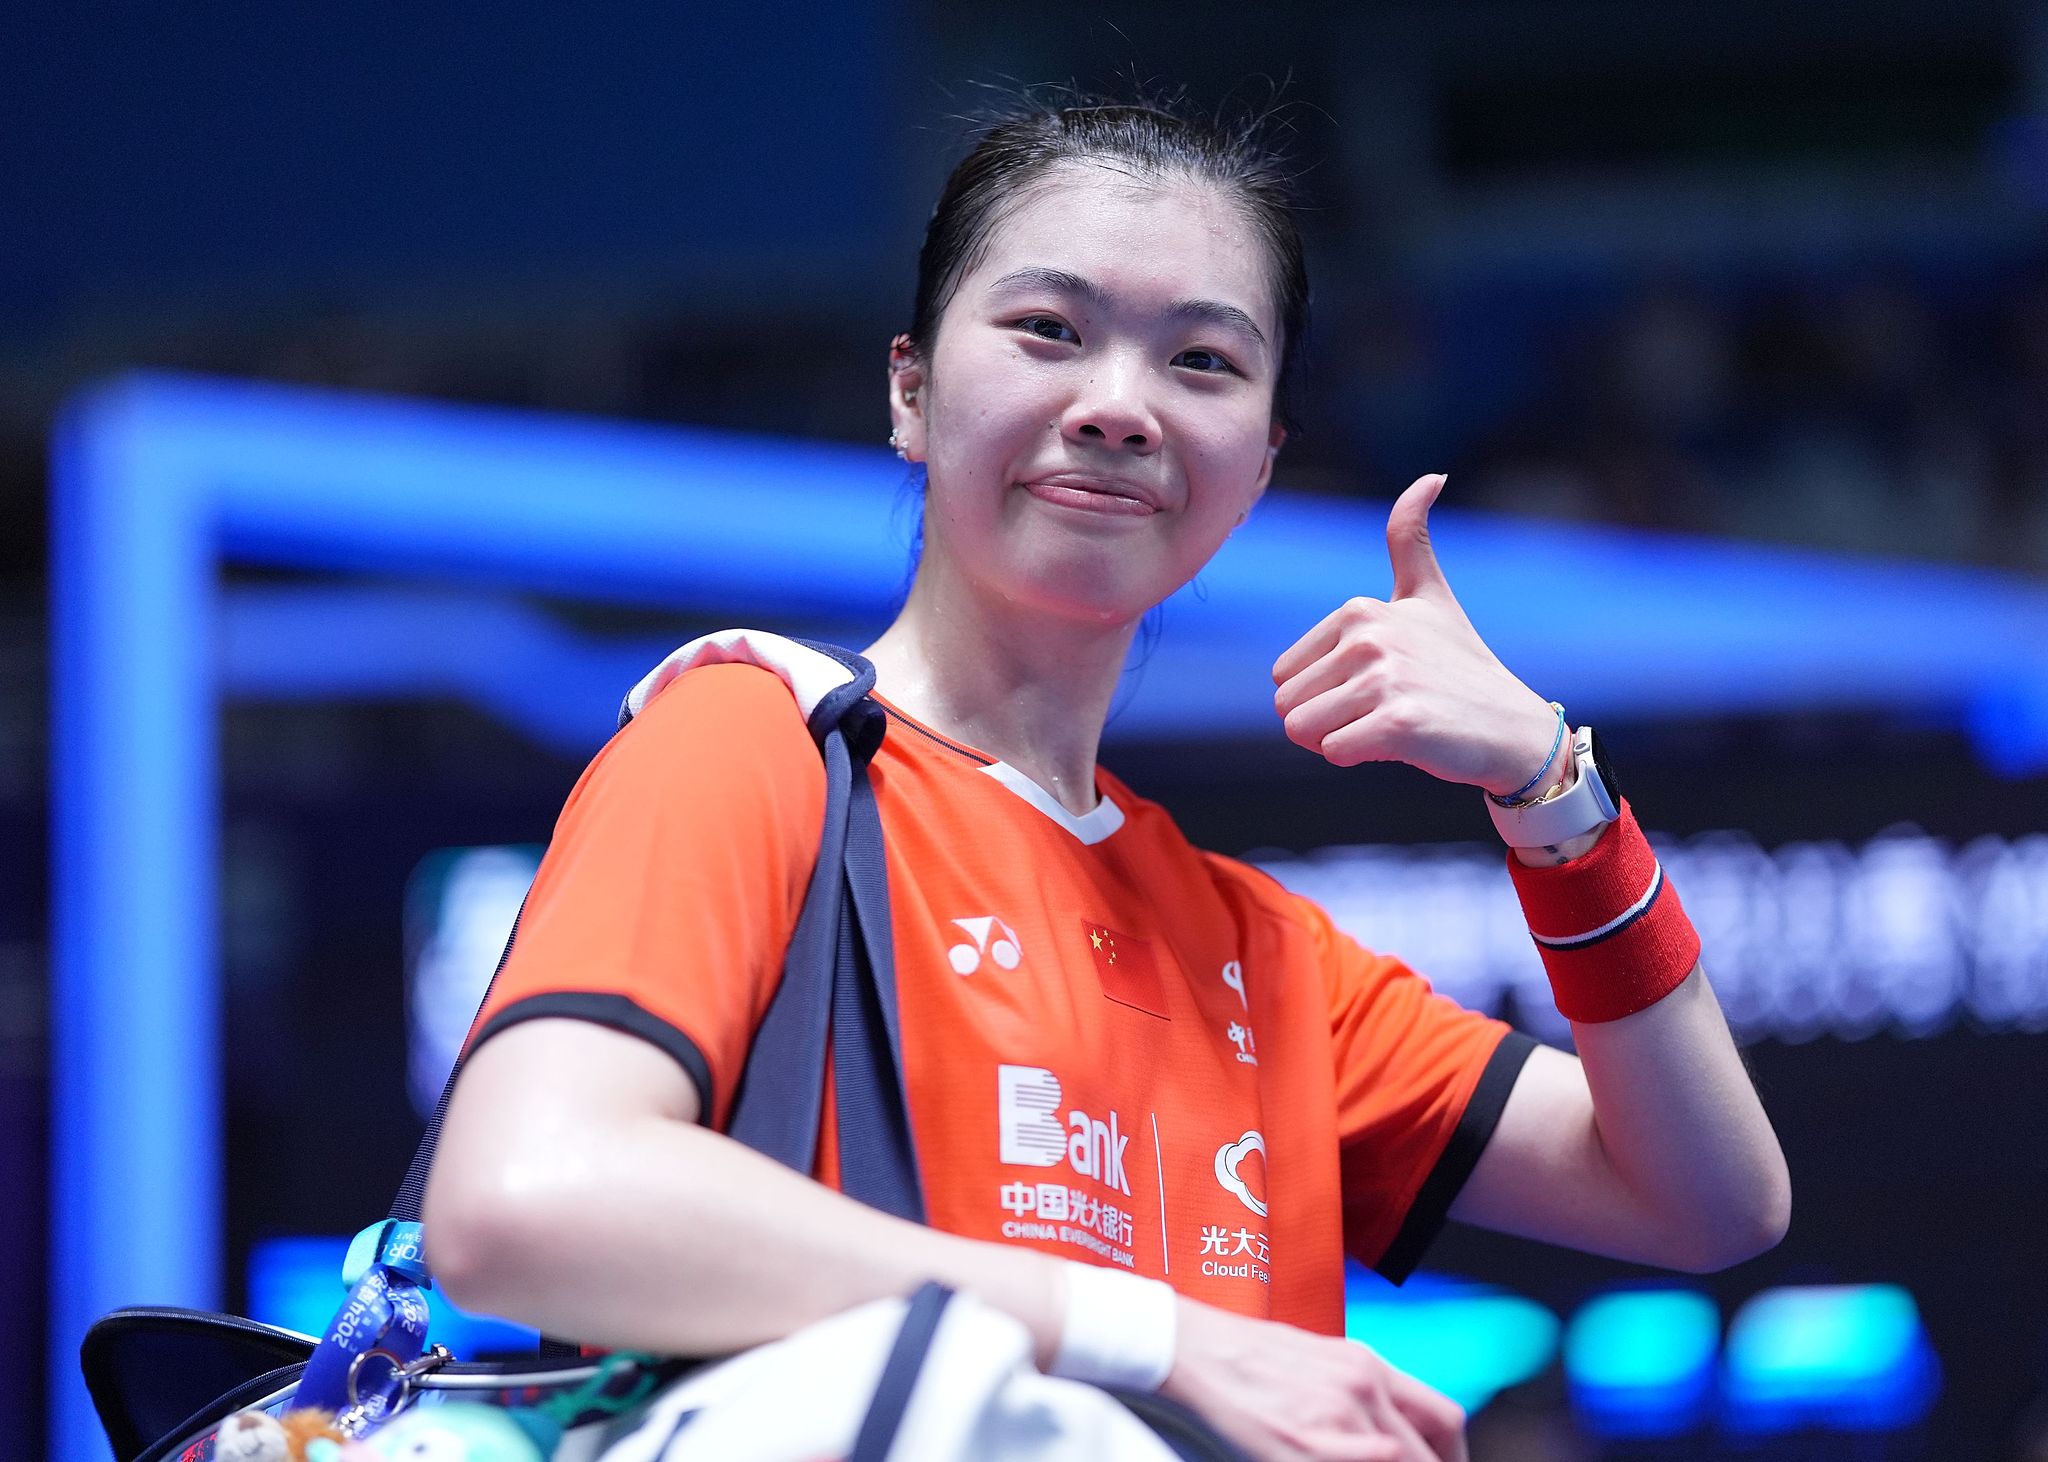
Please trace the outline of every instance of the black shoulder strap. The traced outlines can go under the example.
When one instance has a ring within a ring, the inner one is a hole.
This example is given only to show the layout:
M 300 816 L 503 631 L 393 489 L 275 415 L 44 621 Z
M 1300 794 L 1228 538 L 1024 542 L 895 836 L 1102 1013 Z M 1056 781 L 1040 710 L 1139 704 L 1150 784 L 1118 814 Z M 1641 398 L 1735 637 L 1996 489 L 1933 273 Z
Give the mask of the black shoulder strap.
M 802 1173 L 815 1170 L 828 1061 L 834 1084 L 841 1187 L 848 1195 L 898 1216 L 924 1221 L 924 1211 L 903 1087 L 884 844 L 867 765 L 881 741 L 886 717 L 870 698 L 875 672 L 866 661 L 835 646 L 811 645 L 854 671 L 851 681 L 821 701 L 811 719 L 827 774 L 826 818 L 818 858 L 787 956 L 782 980 L 749 1050 L 728 1128 L 730 1136 Z
M 428 1123 L 388 1212 L 388 1218 L 393 1221 L 418 1223 L 422 1209 L 425 1185 L 454 1087 L 468 1054 L 466 1046 L 458 1054 Z M 511 952 L 527 900 L 523 897 L 478 1010 L 488 1003 L 489 995 Z
M 819 854 L 786 958 L 783 978 L 751 1047 L 727 1130 L 735 1139 L 806 1175 L 815 1170 L 827 1062 L 834 1078 L 842 1187 L 849 1195 L 889 1212 L 922 1222 L 925 1213 L 904 1092 L 883 837 L 867 766 L 884 735 L 885 715 L 869 697 L 876 673 L 866 660 L 837 646 L 803 642 L 853 671 L 851 679 L 821 699 L 808 721 L 826 765 L 827 802 Z M 449 1100 L 467 1052 L 455 1064 L 389 1213 L 393 1220 L 416 1222 Z M 491 982 L 503 968 L 518 933 L 517 917 Z

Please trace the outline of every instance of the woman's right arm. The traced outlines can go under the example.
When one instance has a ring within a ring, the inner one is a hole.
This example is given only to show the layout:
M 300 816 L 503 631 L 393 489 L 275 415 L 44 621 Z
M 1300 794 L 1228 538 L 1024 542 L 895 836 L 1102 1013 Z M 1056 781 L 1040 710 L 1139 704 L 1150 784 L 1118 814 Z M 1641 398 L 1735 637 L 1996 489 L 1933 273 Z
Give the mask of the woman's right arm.
M 649 1043 L 584 1021 L 539 1018 L 505 1029 L 475 1050 L 456 1085 L 427 1189 L 424 1216 L 435 1278 L 456 1303 L 596 1346 L 688 1355 L 716 1355 L 780 1337 L 830 1314 L 937 1279 L 1014 1316 L 1028 1327 L 1042 1368 L 1057 1346 L 1064 1292 L 1057 1260 L 1030 1250 L 973 1241 L 906 1222 L 847 1198 L 699 1124 L 697 1089 L 676 1061 Z
M 503 1030 L 474 1051 L 457 1083 L 428 1185 L 424 1216 L 435 1279 L 457 1304 L 601 1347 L 710 1356 L 781 1337 L 830 1314 L 937 1279 L 1017 1318 L 1031 1334 L 1039 1367 L 1050 1368 L 1064 1319 L 1066 1262 L 1027 1249 L 964 1238 L 894 1218 L 849 1199 L 700 1125 L 697 1089 L 676 1062 L 652 1044 L 585 1021 L 539 1018 Z M 1464 1458 L 1459 1411 L 1359 1346 L 1179 1300 L 1176 1361 L 1164 1391 L 1201 1411 L 1260 1462 L 1329 1457 L 1415 1462 Z

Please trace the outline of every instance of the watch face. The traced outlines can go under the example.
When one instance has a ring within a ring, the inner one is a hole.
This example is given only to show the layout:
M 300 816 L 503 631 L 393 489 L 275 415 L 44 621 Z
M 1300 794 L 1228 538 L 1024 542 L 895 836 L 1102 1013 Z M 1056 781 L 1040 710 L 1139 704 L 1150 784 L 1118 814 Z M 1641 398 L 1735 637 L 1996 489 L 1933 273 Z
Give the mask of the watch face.
M 1622 796 L 1604 753 L 1597 734 L 1589 725 L 1585 730 L 1586 743 L 1591 762 L 1605 796 L 1617 815 L 1621 804 Z

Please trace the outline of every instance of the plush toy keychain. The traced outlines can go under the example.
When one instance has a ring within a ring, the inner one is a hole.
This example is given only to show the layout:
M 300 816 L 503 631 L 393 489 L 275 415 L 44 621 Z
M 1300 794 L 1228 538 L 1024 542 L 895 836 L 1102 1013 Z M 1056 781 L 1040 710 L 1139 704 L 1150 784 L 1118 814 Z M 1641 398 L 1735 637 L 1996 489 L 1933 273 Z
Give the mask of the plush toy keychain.
M 334 1425 L 334 1414 L 314 1407 L 287 1411 L 281 1419 L 259 1410 L 240 1411 L 224 1422 L 216 1435 L 214 1455 L 218 1462 L 307 1462 L 311 1447 L 323 1440 L 333 1443 L 343 1440 L 342 1434 Z
M 230 1416 L 220 1427 L 215 1436 L 214 1455 L 218 1462 L 286 1462 L 288 1451 L 286 1434 L 277 1419 L 262 1411 L 242 1411 Z
M 336 1427 L 333 1413 L 310 1408 L 286 1412 L 281 1420 L 258 1410 L 237 1413 L 221 1426 L 216 1438 L 215 1462 L 543 1462 L 554 1454 L 567 1426 L 591 1412 L 617 1414 L 639 1404 L 654 1389 L 656 1357 L 621 1352 L 604 1357 L 594 1375 L 574 1391 L 551 1398 L 538 1406 L 508 1409 L 472 1403 L 452 1402 L 409 1408 L 366 1439 L 346 1439 Z M 614 1384 L 619 1372 L 642 1371 L 623 1389 Z

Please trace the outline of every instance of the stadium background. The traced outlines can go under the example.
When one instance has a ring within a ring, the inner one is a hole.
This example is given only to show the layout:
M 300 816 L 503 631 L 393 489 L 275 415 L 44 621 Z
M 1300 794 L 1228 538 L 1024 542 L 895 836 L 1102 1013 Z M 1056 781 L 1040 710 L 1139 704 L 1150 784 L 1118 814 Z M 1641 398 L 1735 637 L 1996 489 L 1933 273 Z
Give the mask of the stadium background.
M 1369 508 L 1422 470 L 1448 468 L 1458 508 L 1573 525 L 1697 539 L 1843 555 L 1890 573 L 1909 604 L 1926 582 L 2041 594 L 2048 549 L 2048 11 L 2022 4 L 1867 5 L 1836 16 L 1754 4 L 935 7 L 860 1 L 832 8 L 499 7 L 488 16 L 365 7 L 41 10 L 12 17 L 0 69 L 0 666 L 0 1233 L 13 1267 L 0 1350 L 0 1455 L 51 1456 L 47 1284 L 56 985 L 51 972 L 51 429 L 64 402 L 136 368 L 880 447 L 880 347 L 905 316 L 918 229 L 980 82 L 1160 78 L 1210 103 L 1283 91 L 1305 161 L 1318 318 L 1282 490 Z M 1408 1308 L 1361 1287 L 1361 1321 L 1427 1355 L 1430 1334 L 1503 1358 L 1473 1432 L 1479 1457 L 2038 1457 L 2048 1450 L 2048 1282 L 2041 1277 L 2048 1021 L 2048 701 L 2024 684 L 1955 708 L 1875 691 L 1862 701 L 1731 694 L 1719 708 L 1602 718 L 1632 797 L 1718 888 L 1743 947 L 1747 1051 L 1793 1164 L 1797 1214 L 1784 1246 L 1727 1274 L 1683 1281 L 1453 1230 L 1426 1264 L 1443 1281 Z M 537 844 L 591 746 L 461 695 L 229 694 L 219 711 L 221 1059 L 199 1074 L 225 1094 L 221 1300 L 237 1307 L 285 1292 L 296 1239 L 345 1233 L 376 1214 L 418 1127 L 407 1083 L 423 954 L 449 905 L 450 849 Z M 1140 728 L 1119 734 L 1105 759 L 1206 843 L 1341 879 L 1329 846 L 1375 844 L 1358 878 L 1480 909 L 1442 877 L 1486 831 L 1466 798 L 1397 767 L 1338 776 L 1269 732 L 1166 741 Z M 525 592 L 505 601 L 599 643 L 673 643 L 755 604 Z M 420 585 L 421 577 L 228 560 L 221 592 Z M 1928 640 L 1967 637 L 1930 591 Z M 1385 577 L 1370 534 L 1360 542 L 1361 591 Z M 1487 987 L 1484 955 L 1451 971 Z M 1173 616 L 1152 675 L 1172 666 Z

